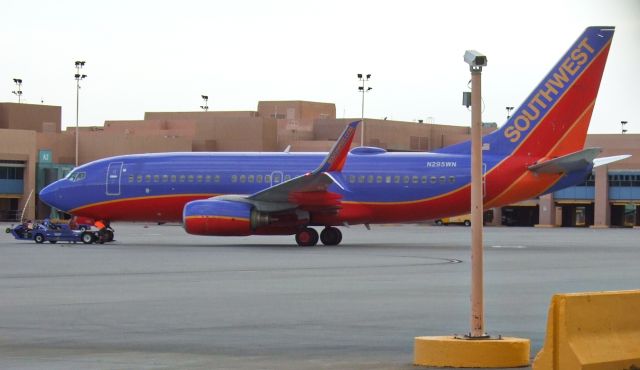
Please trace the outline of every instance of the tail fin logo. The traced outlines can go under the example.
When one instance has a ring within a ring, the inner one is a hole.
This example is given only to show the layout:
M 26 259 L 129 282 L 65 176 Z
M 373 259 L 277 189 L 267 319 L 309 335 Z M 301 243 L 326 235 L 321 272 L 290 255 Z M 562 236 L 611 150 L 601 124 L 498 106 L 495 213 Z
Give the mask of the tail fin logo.
M 592 45 L 588 37 L 585 37 L 572 49 L 568 52 L 565 58 L 554 68 L 545 81 L 539 85 L 539 90 L 530 98 L 528 102 L 521 107 L 514 118 L 513 123 L 505 128 L 504 133 L 505 138 L 514 143 L 518 142 L 523 137 L 523 133 L 527 131 L 536 124 L 538 120 L 546 114 L 562 94 L 572 83 L 594 57 L 596 53 L 596 49 Z

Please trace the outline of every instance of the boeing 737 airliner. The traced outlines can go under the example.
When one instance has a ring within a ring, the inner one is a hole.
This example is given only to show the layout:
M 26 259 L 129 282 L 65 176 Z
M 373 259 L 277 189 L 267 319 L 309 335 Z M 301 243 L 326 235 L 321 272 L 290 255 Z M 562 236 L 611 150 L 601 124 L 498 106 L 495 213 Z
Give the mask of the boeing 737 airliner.
M 66 177 L 44 188 L 40 193 L 40 200 L 69 214 L 105 221 L 143 221 L 154 222 L 181 221 L 186 231 L 192 234 L 225 236 L 270 235 L 295 235 L 298 245 L 316 245 L 319 239 L 326 245 L 338 245 L 343 236 L 336 226 L 362 224 L 414 222 L 468 213 L 470 208 L 470 142 L 464 142 L 432 152 L 410 153 L 390 153 L 376 147 L 359 147 L 349 151 L 358 123 L 354 122 L 348 125 L 329 153 L 166 153 L 116 156 L 92 162 L 76 168 Z M 614 27 L 588 27 L 502 128 L 483 137 L 484 207 L 497 207 L 531 198 L 580 183 L 592 172 L 599 148 L 583 149 L 586 136 L 614 31 Z M 324 227 L 320 235 L 312 226 Z M 614 160 L 602 158 L 601 163 Z

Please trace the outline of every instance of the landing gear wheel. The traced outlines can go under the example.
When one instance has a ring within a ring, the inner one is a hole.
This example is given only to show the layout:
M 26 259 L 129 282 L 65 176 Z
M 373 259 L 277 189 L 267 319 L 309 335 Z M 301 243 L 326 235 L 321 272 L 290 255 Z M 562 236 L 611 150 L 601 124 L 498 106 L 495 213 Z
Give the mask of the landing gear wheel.
M 441 226 L 443 225 L 443 221 L 439 219 L 435 221 L 435 223 L 437 226 Z
M 43 243 L 45 240 L 44 236 L 41 234 L 36 234 L 34 237 L 34 241 L 39 244 Z
M 464 221 L 464 226 L 471 226 L 471 221 L 467 220 Z
M 295 239 L 299 246 L 312 246 L 316 245 L 319 239 L 318 233 L 315 229 L 307 227 L 302 229 L 296 234 Z
M 114 232 L 111 230 L 107 229 L 105 232 L 105 242 L 112 242 L 114 239 Z
M 90 232 L 84 232 L 81 237 L 83 243 L 86 244 L 92 244 L 94 241 L 94 237 L 92 233 Z
M 323 229 L 320 235 L 320 239 L 324 245 L 330 246 L 334 246 L 339 244 L 342 239 L 342 235 L 341 231 L 337 228 L 333 227 L 327 227 Z
M 49 243 L 54 244 L 58 243 L 57 242 L 56 240 L 50 240 Z

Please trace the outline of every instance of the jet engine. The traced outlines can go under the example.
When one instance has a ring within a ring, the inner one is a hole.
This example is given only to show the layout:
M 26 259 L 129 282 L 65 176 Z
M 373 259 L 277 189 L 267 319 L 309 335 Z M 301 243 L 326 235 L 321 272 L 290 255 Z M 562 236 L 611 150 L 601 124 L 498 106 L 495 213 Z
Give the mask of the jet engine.
M 203 235 L 228 236 L 245 236 L 253 234 L 255 230 L 261 227 L 269 225 L 270 219 L 269 214 L 263 213 L 258 211 L 249 203 L 218 199 L 209 199 L 192 201 L 186 204 L 183 211 L 183 226 L 188 234 Z

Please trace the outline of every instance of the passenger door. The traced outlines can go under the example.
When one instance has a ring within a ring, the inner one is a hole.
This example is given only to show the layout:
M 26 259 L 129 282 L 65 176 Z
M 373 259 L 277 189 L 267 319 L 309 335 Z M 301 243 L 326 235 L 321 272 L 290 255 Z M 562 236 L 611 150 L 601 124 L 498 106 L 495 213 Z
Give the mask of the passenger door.
M 123 166 L 123 162 L 111 162 L 108 167 L 106 183 L 106 195 L 111 195 L 113 196 L 120 195 L 121 190 L 120 185 L 122 168 Z

